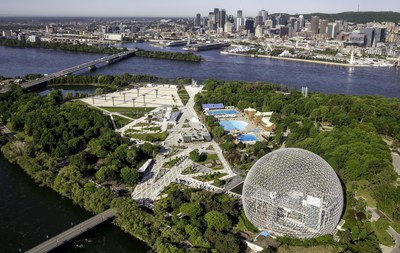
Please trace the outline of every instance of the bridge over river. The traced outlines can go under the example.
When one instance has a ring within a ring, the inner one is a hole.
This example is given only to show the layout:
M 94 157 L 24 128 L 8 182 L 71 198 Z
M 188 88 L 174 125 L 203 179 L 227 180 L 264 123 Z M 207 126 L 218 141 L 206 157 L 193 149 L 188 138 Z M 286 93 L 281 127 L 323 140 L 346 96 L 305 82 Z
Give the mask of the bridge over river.
M 108 209 L 102 213 L 92 217 L 85 221 L 65 231 L 60 234 L 55 236 L 33 248 L 25 252 L 28 253 L 39 253 L 48 252 L 67 242 L 84 233 L 90 229 L 114 217 L 116 213 L 112 209 Z
M 21 84 L 21 88 L 22 87 L 29 90 L 29 89 L 33 89 L 38 86 L 44 83 L 53 79 L 73 73 L 83 69 L 95 69 L 97 64 L 104 63 L 110 64 L 116 62 L 134 55 L 135 51 L 137 50 L 130 50 L 126 51 L 116 54 L 108 56 L 102 57 L 102 58 L 85 63 L 69 68 L 65 69 L 49 75 L 43 77 L 36 80 L 34 80 Z

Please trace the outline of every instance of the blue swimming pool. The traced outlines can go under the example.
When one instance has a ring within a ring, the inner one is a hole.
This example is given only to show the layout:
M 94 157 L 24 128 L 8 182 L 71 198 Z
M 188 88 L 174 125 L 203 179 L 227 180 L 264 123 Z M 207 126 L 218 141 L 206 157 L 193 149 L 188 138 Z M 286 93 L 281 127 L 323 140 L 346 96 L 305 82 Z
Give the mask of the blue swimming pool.
M 240 136 L 239 139 L 242 143 L 243 142 L 258 141 L 259 139 L 253 134 L 244 134 Z
M 224 129 L 226 131 L 240 130 L 239 131 L 245 130 L 248 124 L 247 122 L 239 120 L 221 120 L 219 123 Z
M 225 109 L 223 110 L 211 110 L 207 113 L 210 115 L 235 115 L 240 113 L 236 110 L 232 109 Z

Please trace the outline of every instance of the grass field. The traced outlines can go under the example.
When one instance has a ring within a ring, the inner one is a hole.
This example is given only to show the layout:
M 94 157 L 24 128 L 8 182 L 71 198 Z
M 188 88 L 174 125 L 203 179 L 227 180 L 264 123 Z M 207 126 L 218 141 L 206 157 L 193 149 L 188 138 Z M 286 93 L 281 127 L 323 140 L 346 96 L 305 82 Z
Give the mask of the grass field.
M 380 243 L 387 246 L 394 246 L 394 243 L 392 237 L 386 232 L 387 227 L 381 228 L 378 225 L 377 227 L 377 222 L 372 222 L 371 225 L 372 228 L 375 232 L 378 238 Z M 380 219 L 382 219 L 381 217 Z
M 190 97 L 185 88 L 184 87 L 180 87 L 178 90 L 178 94 L 184 106 L 185 105 L 186 105 Z
M 117 115 L 113 115 L 113 118 L 117 127 L 117 128 L 121 128 L 130 123 L 132 121 L 130 120 L 125 118 Z

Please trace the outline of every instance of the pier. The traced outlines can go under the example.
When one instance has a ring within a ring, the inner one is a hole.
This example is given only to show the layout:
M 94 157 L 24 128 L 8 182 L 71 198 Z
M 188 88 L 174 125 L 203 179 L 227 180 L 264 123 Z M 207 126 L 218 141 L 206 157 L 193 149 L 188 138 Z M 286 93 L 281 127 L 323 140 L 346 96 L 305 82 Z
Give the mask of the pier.
M 58 247 L 67 242 L 84 233 L 90 229 L 114 217 L 116 213 L 112 209 L 108 209 L 102 213 L 92 217 L 85 221 L 65 231 L 60 234 L 53 237 L 31 249 L 25 252 L 30 253 L 39 253 L 48 252 Z
M 22 87 L 29 90 L 36 88 L 36 87 L 53 79 L 67 75 L 85 69 L 94 70 L 96 69 L 96 65 L 102 63 L 110 64 L 127 58 L 131 56 L 133 56 L 136 51 L 137 50 L 129 50 L 127 51 L 112 55 L 103 57 L 102 58 L 85 63 L 69 68 L 65 69 L 49 75 L 43 77 L 36 80 L 29 81 L 25 83 L 22 83 L 21 86 Z

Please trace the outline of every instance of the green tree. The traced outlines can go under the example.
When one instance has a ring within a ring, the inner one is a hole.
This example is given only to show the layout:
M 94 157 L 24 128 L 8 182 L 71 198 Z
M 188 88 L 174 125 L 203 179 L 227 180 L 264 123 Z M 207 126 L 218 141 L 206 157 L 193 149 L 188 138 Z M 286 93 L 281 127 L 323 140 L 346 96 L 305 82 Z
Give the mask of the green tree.
M 121 177 L 124 183 L 125 183 L 131 186 L 136 185 L 140 180 L 140 176 L 137 170 L 132 168 L 127 167 L 123 167 L 121 170 Z
M 211 229 L 218 231 L 229 231 L 232 227 L 232 223 L 228 216 L 226 214 L 218 212 L 219 211 L 210 211 L 204 216 L 208 228 Z

